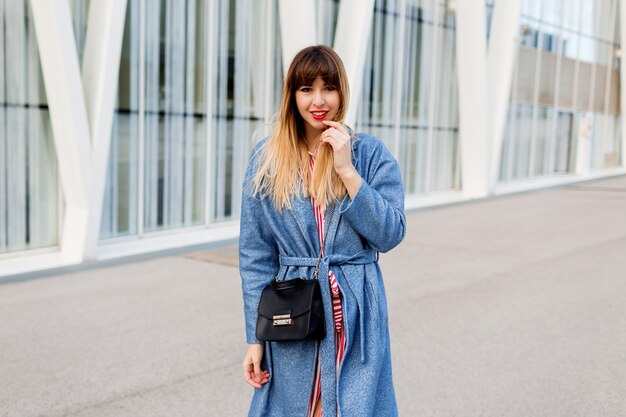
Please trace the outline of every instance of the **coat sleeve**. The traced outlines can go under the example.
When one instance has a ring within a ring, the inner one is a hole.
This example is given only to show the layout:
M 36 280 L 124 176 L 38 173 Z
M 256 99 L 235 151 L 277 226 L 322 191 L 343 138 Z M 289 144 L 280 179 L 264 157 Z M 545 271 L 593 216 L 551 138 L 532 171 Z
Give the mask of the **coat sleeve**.
M 255 157 L 253 156 L 248 167 L 243 185 L 240 227 L 239 249 L 240 272 L 242 284 L 247 343 L 261 343 L 255 336 L 259 299 L 263 288 L 276 276 L 279 267 L 278 248 L 274 237 L 269 226 L 267 217 L 259 197 L 252 195 L 250 183 L 256 169 Z
M 399 166 L 397 162 L 382 143 L 377 140 L 377 146 L 365 162 L 368 166 L 368 170 L 361 170 L 362 182 L 353 199 L 346 198 L 340 208 L 341 214 L 362 237 L 366 239 L 373 248 L 380 252 L 386 252 L 398 245 L 404 238 L 406 231 L 406 220 L 404 212 L 404 193 Z M 362 175 L 364 171 L 368 172 L 366 176 Z

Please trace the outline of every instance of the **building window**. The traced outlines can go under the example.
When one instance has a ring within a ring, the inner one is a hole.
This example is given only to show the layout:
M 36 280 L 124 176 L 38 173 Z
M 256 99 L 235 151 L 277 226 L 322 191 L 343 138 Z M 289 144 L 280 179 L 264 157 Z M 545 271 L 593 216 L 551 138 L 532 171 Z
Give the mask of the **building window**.
M 177 2 L 162 1 L 154 5 L 141 0 L 129 0 L 120 68 L 117 110 L 115 116 L 101 230 L 102 239 L 164 230 L 200 226 L 238 218 L 242 178 L 253 144 L 253 138 L 262 136 L 278 104 L 282 75 L 277 1 L 232 0 L 226 1 L 188 0 L 182 8 Z
M 617 22 L 618 0 L 599 2 L 591 0 L 574 0 L 566 4 L 558 1 L 523 0 L 521 14 L 520 44 L 517 54 L 511 91 L 510 110 L 504 138 L 500 179 L 505 181 L 571 173 L 581 169 L 580 164 L 589 165 L 589 169 L 604 169 L 620 165 L 619 98 L 619 59 L 615 59 L 615 52 L 620 49 Z M 591 161 L 577 161 L 577 146 L 580 141 L 591 141 Z
M 425 2 L 407 1 L 403 10 L 398 2 L 378 0 L 375 4 L 371 35 L 366 60 L 362 96 L 358 105 L 357 128 L 373 134 L 382 139 L 398 160 L 401 168 L 407 194 L 425 194 L 436 191 L 460 188 L 460 178 L 458 144 L 458 103 L 455 30 L 455 18 L 444 2 Z
M 39 54 L 29 2 L 25 0 L 14 0 L 6 3 L 0 11 L 0 116 L 0 254 L 28 249 L 56 246 L 59 241 L 59 223 L 62 202 L 55 151 L 48 107 L 39 59 Z

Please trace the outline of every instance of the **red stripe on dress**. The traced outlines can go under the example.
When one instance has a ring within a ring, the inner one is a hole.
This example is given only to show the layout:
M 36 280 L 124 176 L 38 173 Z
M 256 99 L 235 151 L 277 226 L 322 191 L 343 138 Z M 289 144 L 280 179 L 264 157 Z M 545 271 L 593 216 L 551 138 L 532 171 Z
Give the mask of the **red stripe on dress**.
M 333 310 L 333 318 L 335 330 L 334 336 L 336 351 L 336 372 L 338 372 L 345 353 L 345 345 L 346 341 L 343 326 L 343 318 L 341 296 L 337 280 L 333 272 L 329 270 L 329 280 Z M 321 400 L 321 364 L 319 352 L 319 343 L 317 346 L 315 371 L 313 385 L 309 404 L 308 417 L 313 417 L 317 402 Z M 321 245 L 320 250 L 323 257 L 324 253 L 324 215 L 320 206 L 316 204 L 313 196 L 310 197 L 317 225 L 318 237 Z M 315 161 L 313 155 L 310 155 L 310 174 L 312 174 Z

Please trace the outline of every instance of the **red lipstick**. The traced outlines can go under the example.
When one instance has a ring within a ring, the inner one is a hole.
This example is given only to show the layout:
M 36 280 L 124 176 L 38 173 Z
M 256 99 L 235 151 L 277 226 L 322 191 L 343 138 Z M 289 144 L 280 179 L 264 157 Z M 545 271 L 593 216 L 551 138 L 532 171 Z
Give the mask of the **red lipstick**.
M 322 120 L 327 116 L 328 112 L 329 111 L 312 111 L 311 114 L 315 120 Z

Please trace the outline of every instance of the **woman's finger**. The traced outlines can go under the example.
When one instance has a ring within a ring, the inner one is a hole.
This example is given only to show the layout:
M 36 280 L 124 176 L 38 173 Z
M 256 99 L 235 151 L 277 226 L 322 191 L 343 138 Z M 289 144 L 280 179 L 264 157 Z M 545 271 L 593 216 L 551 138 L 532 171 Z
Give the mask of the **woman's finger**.
M 247 383 L 255 388 L 261 388 L 262 386 L 263 385 L 269 381 L 269 371 L 263 371 L 262 376 L 262 378 L 258 381 L 257 382 L 255 374 L 252 367 L 251 370 L 245 371 L 244 373 L 244 377 Z
M 324 135 L 322 138 L 322 142 L 328 143 L 332 145 L 335 140 L 333 136 L 331 135 Z
M 341 127 L 329 126 L 327 129 L 322 132 L 322 135 L 327 134 L 335 134 L 342 137 L 349 139 L 349 136 L 346 131 L 342 128 Z
M 349 137 L 345 134 L 344 133 L 339 131 L 334 128 L 330 128 L 322 133 L 322 139 L 329 138 L 327 139 L 332 140 L 339 144 L 340 143 L 346 143 L 349 141 Z
M 251 372 L 247 378 L 246 377 L 246 382 L 250 385 L 255 388 L 261 388 L 261 384 L 260 383 L 255 381 Z
M 322 141 L 330 143 L 334 150 L 338 151 L 342 151 L 349 147 L 349 138 L 341 134 L 338 133 L 334 134 L 330 134 L 322 138 Z
M 335 128 L 339 131 L 347 134 L 347 131 L 343 123 L 335 121 L 327 120 L 323 120 L 322 123 L 328 126 L 334 127 Z
M 266 382 L 269 377 L 269 372 L 261 370 L 261 362 L 263 355 L 263 344 L 250 344 L 249 346 L 242 365 L 245 379 L 247 383 L 256 388 L 261 388 L 261 385 Z
M 253 362 L 254 370 L 254 375 L 257 382 L 263 379 L 263 374 L 260 367 L 260 361 L 255 361 Z
M 244 364 L 244 378 L 247 383 L 252 386 L 256 388 L 261 388 L 261 384 L 255 381 L 254 373 L 254 369 L 251 363 L 247 364 Z

